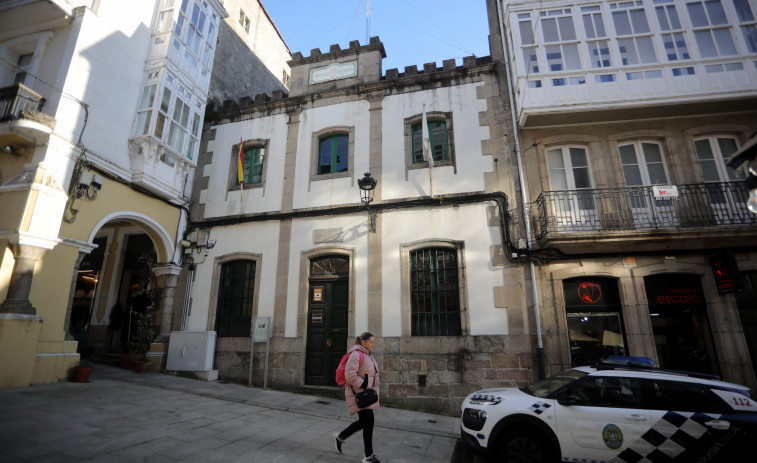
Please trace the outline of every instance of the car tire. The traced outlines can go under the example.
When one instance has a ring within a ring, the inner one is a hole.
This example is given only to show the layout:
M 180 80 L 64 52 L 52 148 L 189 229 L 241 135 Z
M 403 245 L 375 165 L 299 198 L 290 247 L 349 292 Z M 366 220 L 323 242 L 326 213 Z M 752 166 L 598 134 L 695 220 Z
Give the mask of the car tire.
M 544 437 L 534 431 L 522 429 L 514 429 L 504 433 L 500 441 L 498 448 L 498 457 L 497 461 L 505 463 L 551 463 L 555 460 L 550 445 Z

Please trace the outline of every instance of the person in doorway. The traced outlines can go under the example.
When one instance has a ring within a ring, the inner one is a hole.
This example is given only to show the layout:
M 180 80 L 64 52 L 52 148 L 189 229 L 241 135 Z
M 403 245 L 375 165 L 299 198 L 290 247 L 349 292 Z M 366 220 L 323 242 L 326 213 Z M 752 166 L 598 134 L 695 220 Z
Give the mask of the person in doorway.
M 377 363 L 372 354 L 374 347 L 375 338 L 370 332 L 364 332 L 356 338 L 355 343 L 349 350 L 350 355 L 345 366 L 345 399 L 350 415 L 358 414 L 358 421 L 354 422 L 341 432 L 333 434 L 334 445 L 338 453 L 342 453 L 342 445 L 348 437 L 362 429 L 365 457 L 361 462 L 366 463 L 380 463 L 378 459 L 374 454 L 372 441 L 374 424 L 374 410 L 379 409 L 379 400 L 366 408 L 358 408 L 355 395 L 366 389 L 374 389 L 377 395 L 380 396 L 379 385 L 379 375 Z

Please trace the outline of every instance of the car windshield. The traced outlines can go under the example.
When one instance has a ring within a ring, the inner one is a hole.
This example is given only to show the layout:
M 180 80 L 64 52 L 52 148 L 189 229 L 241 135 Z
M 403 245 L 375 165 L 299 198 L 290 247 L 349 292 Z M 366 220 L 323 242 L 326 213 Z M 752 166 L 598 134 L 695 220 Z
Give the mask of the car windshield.
M 587 375 L 588 373 L 573 369 L 571 369 L 554 376 L 544 379 L 529 386 L 521 389 L 524 392 L 539 398 L 544 398 L 559 389 Z

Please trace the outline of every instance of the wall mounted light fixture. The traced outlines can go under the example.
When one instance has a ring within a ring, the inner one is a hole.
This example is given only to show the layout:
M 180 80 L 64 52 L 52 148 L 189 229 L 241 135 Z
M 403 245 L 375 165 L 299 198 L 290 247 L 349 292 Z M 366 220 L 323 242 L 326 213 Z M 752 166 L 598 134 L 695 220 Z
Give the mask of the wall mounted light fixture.
M 370 209 L 370 204 L 373 200 L 374 191 L 377 184 L 377 180 L 373 178 L 369 172 L 364 173 L 364 177 L 358 180 L 358 185 L 360 189 L 361 197 L 361 202 L 365 205 L 369 215 L 369 224 L 371 232 L 376 232 L 376 215 Z

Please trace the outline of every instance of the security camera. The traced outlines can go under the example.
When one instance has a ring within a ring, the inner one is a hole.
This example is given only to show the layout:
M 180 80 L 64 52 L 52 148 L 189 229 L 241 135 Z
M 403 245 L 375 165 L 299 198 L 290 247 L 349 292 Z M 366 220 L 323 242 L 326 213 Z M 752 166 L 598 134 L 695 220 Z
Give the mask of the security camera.
M 80 175 L 78 181 L 78 187 L 85 190 L 88 189 L 93 180 L 93 176 L 91 172 L 89 171 L 83 170 Z
M 96 190 L 98 190 L 102 188 L 103 180 L 103 178 L 99 175 L 93 175 L 92 178 L 90 185 Z

